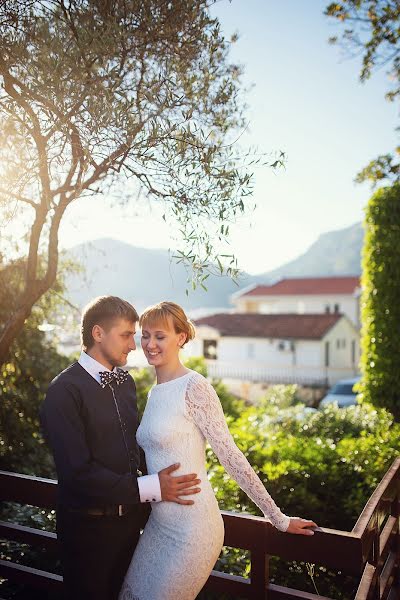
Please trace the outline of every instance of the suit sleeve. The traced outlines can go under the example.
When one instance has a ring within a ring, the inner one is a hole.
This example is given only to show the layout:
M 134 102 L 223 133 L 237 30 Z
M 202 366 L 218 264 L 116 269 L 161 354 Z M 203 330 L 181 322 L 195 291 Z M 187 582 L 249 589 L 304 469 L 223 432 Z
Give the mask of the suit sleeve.
M 104 503 L 117 504 L 134 504 L 140 502 L 137 479 L 129 473 L 121 474 L 115 472 L 98 463 L 92 457 L 86 439 L 84 424 L 80 411 L 81 401 L 78 390 L 71 384 L 56 381 L 50 386 L 40 412 L 41 422 L 45 437 L 53 452 L 58 477 L 64 486 L 87 500 L 88 504 Z

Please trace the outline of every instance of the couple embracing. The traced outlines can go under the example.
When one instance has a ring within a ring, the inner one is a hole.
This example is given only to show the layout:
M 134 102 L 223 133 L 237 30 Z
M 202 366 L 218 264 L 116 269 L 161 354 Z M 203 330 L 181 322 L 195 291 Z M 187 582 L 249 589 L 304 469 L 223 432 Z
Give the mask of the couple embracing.
M 180 306 L 171 302 L 162 302 L 146 310 L 140 318 L 132 305 L 114 295 L 96 298 L 84 309 L 81 326 L 82 352 L 78 360 L 55 378 L 51 384 L 41 409 L 41 420 L 45 436 L 53 452 L 58 476 L 57 530 L 61 553 L 67 600 L 194 600 L 206 582 L 222 548 L 224 537 L 223 521 L 205 469 L 205 443 L 209 443 L 223 466 L 275 527 L 287 533 L 313 535 L 314 521 L 287 516 L 281 512 L 230 435 L 219 399 L 213 387 L 202 375 L 185 367 L 180 360 L 179 351 L 195 334 L 194 327 Z M 138 323 L 142 331 L 142 346 L 149 364 L 155 367 L 157 382 L 150 391 L 142 420 L 139 425 L 134 379 L 120 367 L 126 365 L 128 353 L 135 349 L 134 337 Z

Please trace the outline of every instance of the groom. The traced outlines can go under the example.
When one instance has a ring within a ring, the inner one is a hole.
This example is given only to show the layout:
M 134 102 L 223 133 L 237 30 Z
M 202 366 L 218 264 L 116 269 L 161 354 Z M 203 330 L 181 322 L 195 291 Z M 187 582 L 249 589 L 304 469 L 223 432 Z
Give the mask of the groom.
M 66 595 L 69 600 L 116 600 L 145 520 L 143 508 L 144 503 L 166 501 L 187 504 L 194 503 L 181 497 L 201 491 L 195 486 L 199 483 L 196 473 L 178 477 L 171 475 L 180 465 L 172 465 L 153 475 L 143 475 L 139 468 L 145 469 L 135 437 L 138 423 L 135 383 L 130 375 L 119 367 L 126 365 L 128 353 L 136 348 L 134 338 L 138 314 L 128 302 L 113 296 L 103 296 L 93 300 L 83 311 L 81 326 L 82 352 L 78 360 L 57 376 L 51 383 L 40 412 L 43 430 L 54 456 L 58 478 L 57 530 L 60 545 Z

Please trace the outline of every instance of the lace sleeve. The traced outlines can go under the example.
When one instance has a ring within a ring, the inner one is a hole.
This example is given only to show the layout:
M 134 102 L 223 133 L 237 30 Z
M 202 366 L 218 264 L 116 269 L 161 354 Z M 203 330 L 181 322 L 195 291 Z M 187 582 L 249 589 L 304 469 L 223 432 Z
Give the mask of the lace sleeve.
M 282 531 L 286 531 L 290 522 L 290 518 L 282 513 L 245 457 L 236 445 L 228 428 L 219 398 L 210 383 L 202 376 L 190 377 L 186 393 L 186 412 L 188 417 L 195 422 L 217 456 L 220 462 L 229 474 L 233 478 L 276 528 Z

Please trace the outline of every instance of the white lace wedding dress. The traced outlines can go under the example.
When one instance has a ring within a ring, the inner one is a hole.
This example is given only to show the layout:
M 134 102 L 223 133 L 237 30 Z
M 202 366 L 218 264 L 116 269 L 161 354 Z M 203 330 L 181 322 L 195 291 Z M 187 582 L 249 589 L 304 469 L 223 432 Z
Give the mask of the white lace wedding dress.
M 224 532 L 222 517 L 205 469 L 205 445 L 207 440 L 225 469 L 278 529 L 286 531 L 290 519 L 279 510 L 245 457 L 235 444 L 229 432 L 218 396 L 209 382 L 201 375 L 194 371 L 190 371 L 183 376 L 155 386 L 151 389 L 142 420 L 137 432 L 137 441 L 144 450 L 149 474 L 156 473 L 173 463 L 180 462 L 181 466 L 173 475 L 195 472 L 201 480 L 201 493 L 184 498 L 193 498 L 194 504 L 190 506 L 169 502 L 153 503 L 151 514 L 134 554 L 118 600 L 193 600 L 201 590 L 217 560 L 223 544 Z

